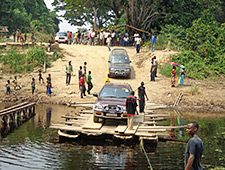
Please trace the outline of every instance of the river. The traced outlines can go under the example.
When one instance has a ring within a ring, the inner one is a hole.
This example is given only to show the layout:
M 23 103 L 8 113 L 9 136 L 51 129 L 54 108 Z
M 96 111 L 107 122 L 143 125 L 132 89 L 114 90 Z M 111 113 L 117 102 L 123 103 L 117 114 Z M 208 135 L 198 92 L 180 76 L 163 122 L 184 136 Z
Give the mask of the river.
M 49 128 L 49 124 L 62 120 L 61 115 L 75 112 L 74 108 L 69 108 L 65 106 L 51 105 L 36 105 L 36 115 L 2 139 L 0 143 L 0 169 L 5 170 L 23 170 L 30 169 L 34 170 L 39 169 L 63 169 L 68 170 L 77 169 L 87 170 L 102 169 L 134 169 L 143 170 L 148 169 L 148 163 L 144 154 L 140 149 L 139 144 L 126 146 L 128 145 L 115 143 L 109 139 L 104 140 L 103 144 L 91 144 L 90 139 L 83 139 L 84 143 L 80 142 L 72 141 L 64 143 L 60 143 L 58 138 L 57 131 Z M 218 169 L 225 169 L 225 159 L 224 155 L 225 149 L 225 118 L 224 113 L 195 112 L 189 113 L 184 111 L 183 116 L 183 123 L 185 124 L 193 120 L 197 121 L 200 125 L 199 135 L 202 139 L 204 144 L 204 149 L 203 164 L 205 169 L 209 169 L 219 167 Z M 148 156 L 154 170 L 176 170 L 183 169 L 184 155 L 186 144 L 189 138 L 184 132 L 178 130 L 174 132 L 176 136 L 175 141 L 159 141 L 157 147 L 152 146 L 152 151 L 148 151 Z M 6 104 L 1 104 L 0 109 L 5 108 Z M 177 117 L 170 118 L 175 122 L 177 122 Z M 172 120 L 167 120 L 164 124 L 168 124 Z

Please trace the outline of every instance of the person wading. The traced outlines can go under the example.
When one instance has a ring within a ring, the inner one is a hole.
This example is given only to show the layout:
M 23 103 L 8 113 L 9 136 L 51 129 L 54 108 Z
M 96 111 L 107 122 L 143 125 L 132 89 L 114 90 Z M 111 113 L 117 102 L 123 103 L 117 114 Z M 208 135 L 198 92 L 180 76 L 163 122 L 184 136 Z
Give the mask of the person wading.
M 202 140 L 198 137 L 197 133 L 199 126 L 197 122 L 192 122 L 187 125 L 186 133 L 192 137 L 188 142 L 187 147 L 186 145 L 185 160 L 185 170 L 201 170 L 203 169 L 201 163 L 202 156 L 203 152 L 203 144 Z
M 71 76 L 73 72 L 73 70 L 72 65 L 70 60 L 67 67 L 66 65 L 66 85 L 69 85 L 70 84 Z
M 147 99 L 148 101 L 148 99 L 147 95 L 145 91 L 144 82 L 141 82 L 141 86 L 139 87 L 138 88 L 139 105 L 139 109 L 140 113 L 144 112 L 145 102 L 145 96 Z
M 133 128 L 133 121 L 135 113 L 136 111 L 138 115 L 138 112 L 136 108 L 137 106 L 136 98 L 134 96 L 135 92 L 133 90 L 131 93 L 131 96 L 128 96 L 125 103 L 126 107 L 127 114 L 128 116 L 127 120 L 128 130 L 132 130 Z

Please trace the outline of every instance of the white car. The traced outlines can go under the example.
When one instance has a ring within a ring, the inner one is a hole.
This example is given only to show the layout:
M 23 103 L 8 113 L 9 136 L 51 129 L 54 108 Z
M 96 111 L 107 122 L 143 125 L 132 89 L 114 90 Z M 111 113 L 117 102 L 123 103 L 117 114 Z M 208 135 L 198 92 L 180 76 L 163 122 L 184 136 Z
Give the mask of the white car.
M 67 33 L 63 32 L 59 32 L 56 34 L 55 41 L 61 43 L 59 42 L 67 43 L 68 41 Z

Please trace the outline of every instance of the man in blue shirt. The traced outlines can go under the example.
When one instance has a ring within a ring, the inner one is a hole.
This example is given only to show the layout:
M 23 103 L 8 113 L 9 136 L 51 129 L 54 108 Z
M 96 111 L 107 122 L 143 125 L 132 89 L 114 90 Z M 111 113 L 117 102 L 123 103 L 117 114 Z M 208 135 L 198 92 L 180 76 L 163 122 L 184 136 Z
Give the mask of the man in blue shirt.
M 156 36 L 153 31 L 151 41 L 151 51 L 155 51 L 155 46 L 156 40 Z

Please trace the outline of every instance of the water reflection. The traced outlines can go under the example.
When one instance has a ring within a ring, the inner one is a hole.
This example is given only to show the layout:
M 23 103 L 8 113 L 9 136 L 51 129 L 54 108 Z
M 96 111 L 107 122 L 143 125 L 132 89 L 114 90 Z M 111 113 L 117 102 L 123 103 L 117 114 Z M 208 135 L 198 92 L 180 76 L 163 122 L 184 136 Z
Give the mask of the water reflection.
M 61 120 L 61 115 L 75 112 L 74 109 L 62 106 L 52 105 L 37 105 L 36 110 L 36 116 L 20 126 L 19 128 L 15 130 L 0 142 L 0 169 L 8 170 L 45 169 L 61 169 L 72 170 L 87 169 L 91 170 L 100 169 L 116 169 L 145 170 L 149 169 L 148 164 L 144 155 L 141 151 L 137 140 L 136 145 L 126 146 L 120 143 L 114 144 L 105 139 L 102 145 L 96 140 L 95 145 L 91 145 L 86 140 L 95 140 L 88 138 L 82 140 L 87 142 L 82 144 L 78 142 L 66 143 L 59 143 L 58 135 L 56 131 L 48 128 L 50 123 L 56 123 Z M 208 117 L 201 118 L 196 116 L 188 118 L 184 112 L 182 115 L 172 114 L 175 111 L 171 111 L 174 125 L 182 125 L 194 120 L 200 124 L 199 136 L 202 138 L 205 147 L 203 161 L 206 170 L 218 166 L 225 167 L 224 153 L 225 149 L 224 141 L 225 135 L 225 116 L 220 118 Z M 148 144 L 148 148 L 154 148 L 148 155 L 152 164 L 154 170 L 174 170 L 183 169 L 184 155 L 186 144 L 189 138 L 187 135 L 184 135 L 184 129 L 173 131 L 177 141 L 159 142 L 156 149 L 150 144 Z M 167 125 L 169 125 L 171 120 L 166 120 Z M 201 113 L 193 113 L 193 115 L 198 115 Z

